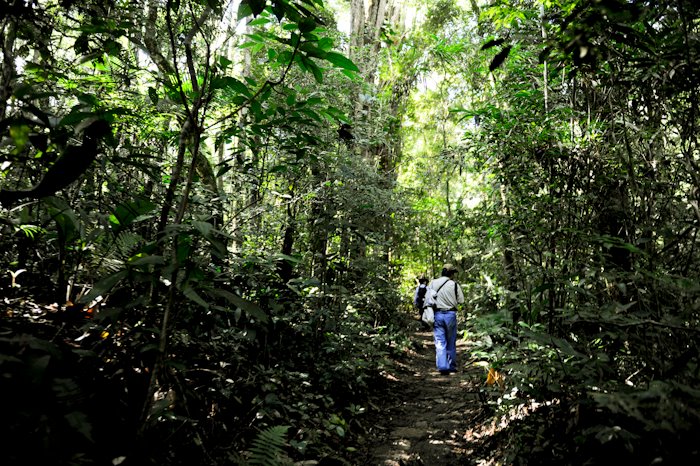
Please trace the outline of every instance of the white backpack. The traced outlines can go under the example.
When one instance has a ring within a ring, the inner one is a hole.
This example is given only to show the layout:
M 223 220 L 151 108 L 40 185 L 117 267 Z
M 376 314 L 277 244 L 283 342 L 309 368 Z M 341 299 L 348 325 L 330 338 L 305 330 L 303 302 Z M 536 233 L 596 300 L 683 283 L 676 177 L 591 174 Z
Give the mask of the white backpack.
M 437 298 L 439 290 L 451 279 L 448 279 L 436 290 L 428 286 L 427 289 L 424 302 L 424 310 L 422 315 L 421 320 L 430 325 L 434 324 L 434 313 L 437 307 Z

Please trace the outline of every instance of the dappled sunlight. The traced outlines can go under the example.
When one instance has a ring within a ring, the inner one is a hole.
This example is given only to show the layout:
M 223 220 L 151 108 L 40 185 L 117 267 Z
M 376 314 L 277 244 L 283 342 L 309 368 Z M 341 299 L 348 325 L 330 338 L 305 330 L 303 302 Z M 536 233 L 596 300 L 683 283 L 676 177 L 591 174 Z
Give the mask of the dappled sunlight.
M 700 175 L 700 11 L 695 0 L 232 0 L 119 1 L 19 0 L 2 2 L 0 66 L 0 362 L 3 462 L 10 464 L 214 466 L 237 464 L 434 466 L 516 464 L 700 464 Z M 454 272 L 454 292 L 433 297 L 422 285 Z M 421 315 L 435 304 L 435 324 L 424 323 Z
M 397 360 L 397 380 L 392 392 L 400 402 L 394 404 L 378 430 L 386 433 L 386 441 L 378 441 L 374 449 L 377 464 L 385 465 L 414 464 L 410 461 L 420 461 L 424 464 L 441 465 L 459 464 L 464 461 L 465 440 L 462 435 L 472 424 L 481 409 L 478 392 L 483 380 L 480 371 L 467 370 L 442 376 L 435 368 L 435 351 L 432 332 L 421 331 L 414 333 L 416 350 L 405 359 Z M 458 359 L 466 357 L 466 341 L 459 339 L 458 344 Z

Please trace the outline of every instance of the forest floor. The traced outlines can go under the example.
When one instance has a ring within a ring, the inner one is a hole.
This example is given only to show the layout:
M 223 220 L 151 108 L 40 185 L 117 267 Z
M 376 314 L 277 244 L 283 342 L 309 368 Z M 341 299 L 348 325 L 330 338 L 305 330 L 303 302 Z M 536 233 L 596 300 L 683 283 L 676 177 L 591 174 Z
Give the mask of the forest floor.
M 491 416 L 492 410 L 485 401 L 484 385 L 485 373 L 483 368 L 468 364 L 466 351 L 470 343 L 458 337 L 457 346 L 459 372 L 445 376 L 437 372 L 435 365 L 435 352 L 432 331 L 421 329 L 412 333 L 413 347 L 402 360 L 397 361 L 393 371 L 386 377 L 391 381 L 388 391 L 383 392 L 377 403 L 381 403 L 369 433 L 363 464 L 382 466 L 411 466 L 476 465 L 483 466 L 495 464 L 483 448 L 483 440 L 495 431 Z

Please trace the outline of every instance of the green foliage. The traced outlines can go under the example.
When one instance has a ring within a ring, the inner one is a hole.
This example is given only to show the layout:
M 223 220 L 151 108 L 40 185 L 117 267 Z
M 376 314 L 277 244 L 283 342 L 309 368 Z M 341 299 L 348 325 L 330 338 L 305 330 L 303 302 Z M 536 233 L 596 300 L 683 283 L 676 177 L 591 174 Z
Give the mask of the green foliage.
M 697 99 L 697 10 L 690 2 L 592 1 L 470 3 L 471 11 L 450 0 L 424 6 L 426 22 L 411 32 L 387 18 L 381 29 L 345 41 L 320 1 L 241 1 L 235 25 L 219 1 L 112 5 L 103 1 L 17 4 L 7 12 L 3 43 L 0 169 L 2 200 L 22 195 L 60 165 L 61 157 L 85 145 L 85 133 L 95 119 L 109 123 L 113 134 L 98 138 L 86 166 L 70 169 L 51 193 L 4 205 L 0 217 L 4 305 L 2 374 L 11 383 L 5 436 L 14 440 L 35 418 L 47 421 L 8 454 L 12 461 L 25 452 L 63 464 L 225 464 L 247 451 L 250 465 L 320 458 L 333 451 L 351 452 L 353 439 L 364 432 L 363 405 L 398 344 L 396 335 L 417 274 L 436 275 L 444 260 L 458 263 L 467 297 L 466 322 L 473 360 L 506 376 L 504 393 L 492 393 L 504 408 L 528 402 L 547 403 L 547 427 L 524 429 L 510 454 L 522 454 L 521 445 L 533 445 L 533 458 L 547 451 L 541 432 L 566 432 L 568 438 L 552 435 L 557 460 L 586 451 L 594 460 L 625 451 L 640 463 L 667 457 L 697 429 L 698 221 Z
M 689 112 L 698 95 L 687 86 L 697 79 L 670 80 L 662 69 L 670 64 L 670 55 L 697 41 L 692 27 L 697 8 L 676 10 L 668 1 L 651 8 L 643 2 L 520 2 L 517 6 L 498 1 L 481 10 L 479 26 L 471 31 L 477 54 L 467 55 L 459 71 L 467 92 L 459 93 L 453 78 L 449 94 L 452 111 L 447 119 L 434 110 L 442 89 L 422 93 L 414 112 L 431 116 L 415 141 L 421 156 L 406 168 L 405 182 L 417 193 L 416 212 L 431 212 L 433 222 L 421 220 L 412 254 L 422 256 L 413 273 L 424 272 L 427 258 L 454 245 L 473 280 L 467 289 L 469 335 L 480 343 L 472 348 L 472 358 L 505 374 L 506 389 L 493 395 L 504 408 L 535 400 L 544 406 L 508 431 L 511 447 L 505 463 L 545 462 L 606 464 L 613 458 L 633 458 L 639 463 L 677 457 L 699 424 L 693 416 L 683 417 L 681 404 L 696 405 L 696 396 L 674 384 L 690 387 L 697 383 L 697 304 L 697 290 L 688 284 L 697 280 L 695 233 L 698 215 L 686 202 L 696 199 L 695 138 L 684 136 L 698 122 Z M 473 208 L 451 203 L 475 179 Z M 656 403 L 666 406 L 668 417 L 653 411 Z M 436 120 L 443 124 L 442 136 L 429 126 Z M 436 165 L 443 170 L 441 179 L 429 172 Z M 435 190 L 436 179 L 451 180 L 439 190 Z M 462 140 L 450 139 L 453 130 L 461 132 Z M 686 101 L 673 98 L 683 93 Z
M 63 430 L 55 449 L 47 431 L 39 432 L 20 445 L 46 444 L 58 464 L 224 464 L 230 452 L 251 452 L 250 464 L 278 464 L 284 458 L 304 459 L 327 454 L 362 431 L 352 419 L 380 369 L 386 340 L 375 338 L 374 321 L 391 318 L 387 309 L 395 295 L 389 273 L 368 303 L 352 280 L 380 262 L 380 241 L 386 233 L 369 219 L 391 209 L 374 171 L 351 166 L 349 154 L 337 141 L 336 125 L 351 122 L 352 100 L 336 90 L 358 78 L 359 68 L 337 48 L 338 34 L 323 26 L 322 2 L 242 2 L 239 17 L 255 16 L 245 37 L 229 34 L 219 2 L 175 2 L 149 5 L 145 10 L 68 2 L 52 10 L 32 4 L 33 14 L 13 16 L 4 40 L 3 101 L 13 101 L 0 115 L 0 130 L 8 142 L 2 149 L 2 190 L 18 190 L 37 182 L 90 119 L 98 117 L 112 123 L 116 135 L 101 142 L 95 163 L 54 196 L 2 211 L 3 267 L 14 271 L 12 283 L 0 283 L 3 293 L 24 298 L 13 301 L 12 324 L 21 325 L 33 314 L 47 329 L 26 332 L 28 345 L 40 345 L 58 335 L 57 351 L 73 355 L 54 387 L 84 387 L 82 377 L 111 388 L 103 410 L 57 402 L 58 421 L 46 428 Z M 333 205 L 323 217 L 330 233 L 326 244 L 315 244 L 314 214 L 326 190 Z M 5 411 L 11 420 L 43 417 L 45 404 L 23 402 Z M 340 188 L 344 182 L 368 187 L 359 205 Z M 5 375 L 19 378 L 32 363 L 10 360 Z M 40 377 L 20 383 L 31 395 L 45 389 Z M 108 448 L 101 427 L 110 423 L 120 434 Z M 294 424 L 293 438 L 286 442 L 284 432 L 269 425 Z M 370 238 L 370 247 L 348 250 L 348 237 L 355 248 L 359 238 Z M 22 302 L 35 302 L 36 310 L 19 309 Z M 211 53 L 215 41 L 222 55 Z
M 245 464 L 252 466 L 276 466 L 291 462 L 283 450 L 286 445 L 285 437 L 290 426 L 275 426 L 261 431 L 253 441 L 250 450 L 250 455 Z
M 1 433 L 7 442 L 3 457 L 11 463 L 52 461 L 57 464 L 95 464 L 108 462 L 125 452 L 131 439 L 128 428 L 134 421 L 134 411 L 120 406 L 120 400 L 125 401 L 124 385 L 111 383 L 100 375 L 100 364 L 96 353 L 92 350 L 76 348 L 60 340 L 54 342 L 57 329 L 47 324 L 31 323 L 17 319 L 4 319 L 2 325 L 2 338 L 0 342 L 4 356 L 0 362 L 0 371 L 4 380 L 2 391 L 2 409 L 6 417 Z M 124 373 L 122 381 L 133 387 L 132 375 Z M 75 339 L 76 335 L 70 331 L 70 337 Z

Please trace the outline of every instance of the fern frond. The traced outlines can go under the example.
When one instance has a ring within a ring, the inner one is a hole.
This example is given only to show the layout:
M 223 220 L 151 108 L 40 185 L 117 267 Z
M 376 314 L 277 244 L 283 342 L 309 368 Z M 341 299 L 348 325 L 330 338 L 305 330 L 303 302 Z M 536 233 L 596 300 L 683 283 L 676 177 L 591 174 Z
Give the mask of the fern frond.
M 144 241 L 141 236 L 135 233 L 125 231 L 120 233 L 114 238 L 113 243 L 105 244 L 105 248 L 101 255 L 103 259 L 102 266 L 111 272 L 115 272 L 123 269 L 125 263 L 138 249 Z
M 286 436 L 289 426 L 274 426 L 260 432 L 253 441 L 249 453 L 249 457 L 247 463 L 248 466 L 279 466 L 284 464 L 292 463 L 284 449 L 287 445 L 286 440 Z
M 141 236 L 135 233 L 125 231 L 120 233 L 115 240 L 116 250 L 116 254 L 120 259 L 125 260 L 131 257 L 143 240 Z

